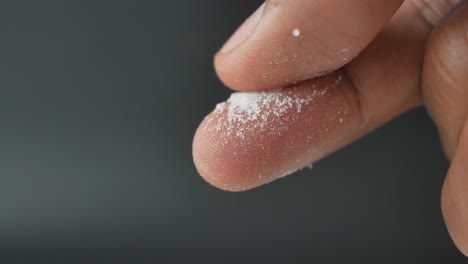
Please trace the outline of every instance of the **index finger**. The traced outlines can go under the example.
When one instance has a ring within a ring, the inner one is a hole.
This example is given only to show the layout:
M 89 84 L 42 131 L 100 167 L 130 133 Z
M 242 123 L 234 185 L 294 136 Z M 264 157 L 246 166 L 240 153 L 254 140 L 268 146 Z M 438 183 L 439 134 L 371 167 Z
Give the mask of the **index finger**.
M 259 8 L 231 38 L 221 51 L 215 56 L 215 65 L 219 76 L 226 85 L 234 89 L 242 91 L 255 90 L 264 90 L 283 86 L 312 78 L 340 68 L 354 58 L 367 46 L 399 8 L 404 0 L 267 0 L 266 4 Z

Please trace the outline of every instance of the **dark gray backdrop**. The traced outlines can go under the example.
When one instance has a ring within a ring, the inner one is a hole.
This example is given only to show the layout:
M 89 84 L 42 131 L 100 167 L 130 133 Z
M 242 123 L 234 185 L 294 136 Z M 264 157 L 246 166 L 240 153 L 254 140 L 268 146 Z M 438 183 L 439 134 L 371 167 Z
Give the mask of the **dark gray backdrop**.
M 316 164 L 315 168 L 253 191 L 239 194 L 226 193 L 212 188 L 198 177 L 191 158 L 192 136 L 199 122 L 217 103 L 228 96 L 229 91 L 220 84 L 213 71 L 212 56 L 244 18 L 258 6 L 260 1 L 228 1 L 210 0 L 148 1 L 126 0 L 102 1 L 2 0 L 0 6 L 0 258 L 15 263 L 41 260 L 86 263 L 119 261 L 126 263 L 209 262 L 226 263 L 467 263 L 451 242 L 444 226 L 439 204 L 440 189 L 448 164 L 442 154 L 434 127 L 422 109 L 411 112 L 347 148 Z

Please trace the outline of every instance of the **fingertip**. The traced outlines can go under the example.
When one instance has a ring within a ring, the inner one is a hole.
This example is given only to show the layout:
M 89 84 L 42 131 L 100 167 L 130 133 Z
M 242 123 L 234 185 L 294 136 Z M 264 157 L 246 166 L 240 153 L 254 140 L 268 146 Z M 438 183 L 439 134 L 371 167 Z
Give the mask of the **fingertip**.
M 268 1 L 260 19 L 255 28 L 241 44 L 228 50 L 222 49 L 215 57 L 215 68 L 220 78 L 226 86 L 239 91 L 256 91 L 282 87 L 320 76 L 338 69 L 352 61 L 372 40 L 388 21 L 401 4 L 402 0 L 382 1 L 369 0 L 363 1 L 337 1 Z
M 441 206 L 444 218 L 448 232 L 453 242 L 458 249 L 461 253 L 468 257 L 468 231 L 464 222 L 467 217 L 465 214 L 466 211 L 463 207 L 463 201 L 460 197 L 460 191 L 458 187 L 451 186 L 454 184 L 453 179 L 454 176 L 449 175 L 454 173 L 454 169 L 452 167 L 450 171 L 448 176 L 444 185 L 441 198 Z
M 295 144 L 281 144 L 282 140 L 280 134 L 286 133 L 286 128 L 280 128 L 275 132 L 272 124 L 268 124 L 269 128 L 267 132 L 260 127 L 260 120 L 249 120 L 239 115 L 231 118 L 236 120 L 228 121 L 230 115 L 238 115 L 234 113 L 229 114 L 228 106 L 224 102 L 218 109 L 206 117 L 199 127 L 194 137 L 193 150 L 194 163 L 201 177 L 210 184 L 225 191 L 236 192 L 245 191 L 266 184 L 290 174 L 305 166 L 299 163 L 304 161 L 297 158 L 294 162 L 290 162 L 291 158 L 285 157 L 285 148 L 292 148 Z M 222 106 L 224 112 L 219 112 Z M 251 112 L 246 115 L 256 115 Z
M 215 55 L 214 64 L 218 76 L 225 85 L 235 90 L 242 91 L 260 91 L 283 87 L 320 76 L 342 67 L 354 58 L 359 51 L 352 46 L 354 41 L 349 41 L 342 37 L 337 37 L 336 33 L 324 28 L 330 25 L 324 25 L 320 27 L 308 19 L 317 11 L 312 8 L 315 4 L 300 1 L 289 4 L 285 4 L 269 1 L 266 6 L 263 15 L 256 28 L 242 44 L 227 52 L 223 49 Z M 321 43 L 323 39 L 332 39 L 325 44 Z
M 356 134 L 352 132 L 359 128 L 359 115 L 354 111 L 357 107 L 349 105 L 349 101 L 345 96 L 341 84 L 344 78 L 340 75 L 336 75 L 302 83 L 289 88 L 267 92 L 247 93 L 234 93 L 227 102 L 219 104 L 213 112 L 207 116 L 198 129 L 194 138 L 193 149 L 194 162 L 201 176 L 209 183 L 221 189 L 231 191 L 242 191 L 254 188 L 281 178 L 298 170 L 309 166 L 314 162 L 341 146 Z
M 465 124 L 460 136 L 454 156 L 443 187 L 441 200 L 442 210 L 445 222 L 450 235 L 453 241 L 457 247 L 464 255 L 468 256 L 468 194 L 466 191 L 468 187 L 468 166 L 466 162 L 468 155 L 468 120 L 465 120 Z
M 221 81 L 228 87 L 238 91 L 264 91 L 286 86 L 321 76 L 340 68 L 352 61 L 359 52 L 349 45 L 340 44 L 340 40 L 328 45 L 324 48 L 317 47 L 315 35 L 299 25 L 297 27 L 291 26 L 275 27 L 273 32 L 259 30 L 241 46 L 227 53 L 219 52 L 215 55 L 214 62 L 216 72 Z
M 234 147 L 237 144 L 227 144 L 224 139 L 221 139 L 219 133 L 208 132 L 206 127 L 209 122 L 206 118 L 200 126 L 195 135 L 193 146 L 193 156 L 195 165 L 201 177 L 207 182 L 213 186 L 225 191 L 238 192 L 248 190 L 250 186 L 259 184 L 252 181 L 252 171 L 249 167 L 248 160 L 245 156 L 243 160 L 240 160 Z

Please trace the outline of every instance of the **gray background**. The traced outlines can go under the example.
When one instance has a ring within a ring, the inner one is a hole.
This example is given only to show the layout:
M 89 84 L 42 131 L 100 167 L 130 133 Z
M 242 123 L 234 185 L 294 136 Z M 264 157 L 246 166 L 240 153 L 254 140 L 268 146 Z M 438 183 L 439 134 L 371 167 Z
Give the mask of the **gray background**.
M 448 164 L 442 153 L 435 129 L 422 109 L 413 111 L 317 164 L 314 168 L 256 190 L 238 194 L 226 193 L 211 187 L 199 178 L 192 162 L 191 147 L 193 133 L 201 120 L 216 103 L 228 97 L 229 91 L 220 84 L 213 71 L 212 56 L 237 26 L 259 5 L 260 1 L 181 0 L 177 1 L 62 1 L 2 0 L 0 7 L 0 259 L 15 263 L 44 260 L 71 263 L 117 262 L 128 263 L 204 262 L 231 263 L 368 263 L 466 263 L 466 259 L 455 249 L 444 226 L 439 203 L 441 186 Z

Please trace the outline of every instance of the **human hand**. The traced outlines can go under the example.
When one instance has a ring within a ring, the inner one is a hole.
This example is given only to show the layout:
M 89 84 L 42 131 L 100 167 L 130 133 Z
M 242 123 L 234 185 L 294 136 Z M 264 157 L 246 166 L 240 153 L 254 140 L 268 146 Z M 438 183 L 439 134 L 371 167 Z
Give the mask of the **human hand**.
M 307 166 L 360 137 L 408 110 L 421 104 L 425 106 L 438 128 L 444 149 L 451 164 L 442 193 L 442 208 L 450 234 L 461 251 L 468 255 L 468 161 L 468 127 L 467 123 L 468 103 L 468 1 L 447 0 L 268 0 L 237 32 L 216 56 L 215 64 L 219 77 L 228 86 L 243 93 L 236 93 L 225 103 L 219 105 L 203 122 L 196 133 L 193 145 L 194 161 L 201 175 L 210 183 L 222 189 L 233 191 L 247 190 L 275 180 Z

